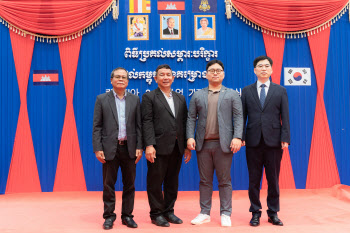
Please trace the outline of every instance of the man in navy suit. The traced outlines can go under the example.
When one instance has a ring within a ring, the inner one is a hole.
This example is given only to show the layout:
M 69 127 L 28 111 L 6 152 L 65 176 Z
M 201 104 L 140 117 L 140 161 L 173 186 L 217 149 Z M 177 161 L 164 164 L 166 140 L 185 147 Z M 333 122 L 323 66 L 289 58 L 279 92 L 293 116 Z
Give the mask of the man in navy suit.
M 288 98 L 287 93 L 285 88 L 270 81 L 270 77 L 273 71 L 272 66 L 273 62 L 272 59 L 266 56 L 259 56 L 254 61 L 254 72 L 258 79 L 256 82 L 246 87 L 242 90 L 242 99 L 244 123 L 245 128 L 242 142 L 246 147 L 246 156 L 249 174 L 249 197 L 251 204 L 249 211 L 252 212 L 251 226 L 258 226 L 260 223 L 261 211 L 262 207 L 259 199 L 260 191 L 260 184 L 264 166 L 268 185 L 268 191 L 267 202 L 268 208 L 267 212 L 268 216 L 268 221 L 274 225 L 283 226 L 282 221 L 278 218 L 277 213 L 280 209 L 279 200 L 279 181 L 280 165 L 284 148 L 287 148 L 290 143 L 290 130 L 289 119 Z

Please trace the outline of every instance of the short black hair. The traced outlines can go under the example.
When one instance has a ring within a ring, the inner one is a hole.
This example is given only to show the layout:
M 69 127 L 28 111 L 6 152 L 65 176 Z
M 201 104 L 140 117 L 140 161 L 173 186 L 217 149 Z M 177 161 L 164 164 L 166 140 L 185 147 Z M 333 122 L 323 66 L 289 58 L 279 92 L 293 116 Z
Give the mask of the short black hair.
M 257 63 L 263 60 L 268 60 L 272 68 L 273 63 L 272 59 L 270 57 L 263 55 L 264 56 L 260 56 L 256 58 L 255 58 L 253 62 L 254 68 L 256 67 Z
M 127 70 L 125 68 L 121 67 L 118 67 L 114 69 L 111 73 L 111 80 L 114 76 L 114 72 L 118 70 L 123 70 L 127 73 L 127 77 L 129 80 L 129 75 Z
M 172 71 L 171 67 L 167 64 L 161 64 L 163 65 L 159 65 L 156 69 L 156 75 L 157 75 L 159 70 L 162 69 L 170 69 L 171 71 L 172 73 Z
M 206 66 L 206 70 L 208 71 L 208 68 L 213 65 L 215 64 L 219 64 L 222 68 L 224 71 L 224 66 L 222 62 L 219 60 L 212 60 L 208 62 Z

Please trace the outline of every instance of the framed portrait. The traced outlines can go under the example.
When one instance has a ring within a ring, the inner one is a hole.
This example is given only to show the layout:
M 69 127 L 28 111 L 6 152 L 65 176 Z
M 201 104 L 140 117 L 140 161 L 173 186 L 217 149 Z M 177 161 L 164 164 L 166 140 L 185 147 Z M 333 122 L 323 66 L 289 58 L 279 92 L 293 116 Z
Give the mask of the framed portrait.
M 128 18 L 127 22 L 128 24 L 128 40 L 149 40 L 149 22 L 148 15 L 129 15 Z
M 180 40 L 181 38 L 181 14 L 160 14 L 160 39 L 163 40 Z
M 195 15 L 194 18 L 195 40 L 216 40 L 216 28 L 215 15 Z

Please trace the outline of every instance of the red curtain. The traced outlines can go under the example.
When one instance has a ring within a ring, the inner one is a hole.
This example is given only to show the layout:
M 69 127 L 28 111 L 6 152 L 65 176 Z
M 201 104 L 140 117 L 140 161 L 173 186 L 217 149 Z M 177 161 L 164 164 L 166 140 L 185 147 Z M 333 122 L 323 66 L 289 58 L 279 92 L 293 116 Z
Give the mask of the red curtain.
M 74 40 L 63 42 L 59 42 L 59 47 L 62 69 L 67 101 L 66 112 L 62 134 L 59 154 L 53 191 L 86 191 L 86 186 L 84 174 L 78 137 L 75 118 L 74 114 L 73 101 L 74 87 L 81 42 L 82 37 L 79 37 Z
M 269 0 L 231 0 L 232 3 L 237 10 L 245 17 L 254 23 L 264 28 L 276 31 L 285 32 L 301 31 L 313 28 L 321 25 L 327 22 L 337 15 L 345 7 L 349 0 Z
M 306 188 L 327 188 L 340 183 L 340 180 L 334 153 L 330 131 L 323 97 L 328 53 L 329 40 L 330 32 L 330 28 L 327 29 L 317 34 L 308 37 L 315 73 L 317 84 L 317 96 L 315 114 L 309 161 L 308 171 L 307 175 Z
M 24 1 L 12 0 L 8 0 L 4 1 L 0 1 L 0 16 L 9 23 L 23 30 L 36 34 L 61 36 L 75 33 L 80 31 L 87 27 L 98 19 L 106 10 L 111 4 L 113 0 L 56 0 L 52 1 L 44 0 L 28 0 Z
M 275 84 L 280 84 L 281 74 L 283 59 L 285 40 L 284 38 L 276 37 L 263 33 L 264 42 L 267 56 L 271 57 L 273 61 L 273 73 L 271 76 L 272 82 L 277 83 Z M 291 163 L 290 156 L 288 148 L 284 149 L 281 164 L 280 176 L 279 180 L 280 188 L 285 189 L 295 189 L 295 184 L 292 166 Z M 262 184 L 262 188 L 267 188 L 266 176 L 264 172 L 264 176 Z
M 27 90 L 30 70 L 34 45 L 34 41 L 19 35 L 10 30 L 10 34 L 14 60 L 16 71 L 20 95 L 21 104 L 18 119 L 16 134 L 14 142 L 13 150 L 9 172 L 6 189 L 5 193 L 26 192 L 40 192 L 41 190 L 35 155 L 31 132 L 27 108 Z

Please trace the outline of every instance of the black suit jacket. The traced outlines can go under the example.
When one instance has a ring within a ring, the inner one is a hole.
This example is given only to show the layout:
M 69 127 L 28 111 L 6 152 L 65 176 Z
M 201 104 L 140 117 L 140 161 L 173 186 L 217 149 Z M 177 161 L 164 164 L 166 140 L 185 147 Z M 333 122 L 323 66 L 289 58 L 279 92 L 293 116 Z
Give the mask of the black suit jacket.
M 170 31 L 168 27 L 167 28 L 163 30 L 163 35 L 170 35 Z M 178 29 L 174 29 L 173 27 L 174 35 L 178 35 Z
M 281 141 L 290 143 L 290 134 L 289 115 L 288 98 L 287 93 L 285 88 L 281 86 L 271 82 L 267 94 L 263 108 L 261 106 L 257 90 L 257 82 L 242 89 L 242 99 L 244 123 L 244 132 L 243 139 L 248 147 L 254 147 L 258 145 L 263 134 L 265 144 L 272 147 L 281 147 Z
M 99 95 L 96 100 L 93 121 L 93 135 L 92 139 L 94 152 L 103 150 L 106 160 L 113 160 L 116 154 L 118 143 L 118 135 L 119 131 L 118 114 L 112 89 L 110 92 Z M 129 156 L 132 158 L 136 158 L 136 149 L 143 149 L 142 140 L 142 134 L 141 113 L 139 97 L 130 93 L 127 93 L 125 99 L 126 131 Z
M 183 154 L 186 146 L 186 136 L 187 106 L 184 96 L 172 91 L 175 109 L 175 117 L 173 114 L 168 103 L 160 89 L 158 88 L 143 95 L 141 107 L 142 115 L 142 122 L 144 142 L 144 146 L 154 145 L 157 154 L 167 155 L 172 153 L 177 139 L 180 153 Z

